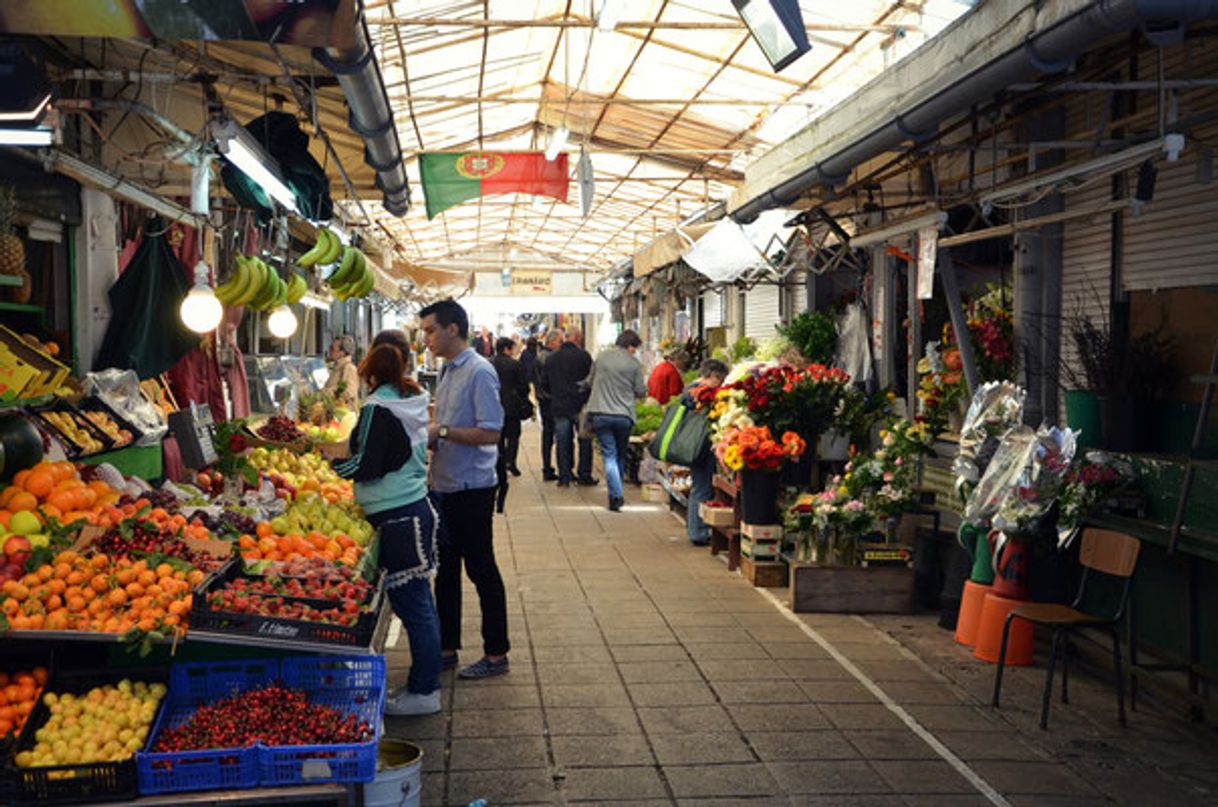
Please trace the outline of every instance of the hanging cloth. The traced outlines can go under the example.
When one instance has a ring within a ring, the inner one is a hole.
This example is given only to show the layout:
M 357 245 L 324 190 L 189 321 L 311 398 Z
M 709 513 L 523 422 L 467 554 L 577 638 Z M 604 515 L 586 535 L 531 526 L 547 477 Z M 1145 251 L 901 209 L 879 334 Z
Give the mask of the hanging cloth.
M 165 237 L 167 229 L 160 217 L 145 221 L 143 240 L 125 270 L 109 290 L 111 317 L 96 363 L 101 368 L 133 369 L 141 380 L 166 371 L 198 344 L 200 338 L 181 323 L 178 313 L 179 305 L 190 289 L 186 274 Z

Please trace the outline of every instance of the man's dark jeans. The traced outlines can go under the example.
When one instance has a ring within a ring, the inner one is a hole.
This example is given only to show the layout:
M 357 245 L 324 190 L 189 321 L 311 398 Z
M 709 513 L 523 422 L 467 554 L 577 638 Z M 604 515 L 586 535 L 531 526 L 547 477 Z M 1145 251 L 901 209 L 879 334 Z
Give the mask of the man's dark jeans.
M 558 482 L 563 483 L 570 483 L 573 479 L 574 451 L 575 436 L 578 425 L 577 416 L 566 417 L 560 416 L 554 416 L 554 435 Z
M 441 508 L 441 528 L 439 538 L 439 566 L 435 584 L 437 607 L 440 622 L 441 644 L 444 651 L 454 651 L 461 647 L 461 626 L 462 562 L 478 593 L 482 618 L 483 650 L 488 655 L 505 655 L 509 649 L 505 588 L 495 560 L 493 545 L 493 512 L 496 488 L 483 488 L 436 495 Z
M 555 441 L 555 424 L 548 401 L 543 401 L 538 405 L 541 424 L 541 453 L 543 474 L 548 476 L 554 473 L 553 457 Z

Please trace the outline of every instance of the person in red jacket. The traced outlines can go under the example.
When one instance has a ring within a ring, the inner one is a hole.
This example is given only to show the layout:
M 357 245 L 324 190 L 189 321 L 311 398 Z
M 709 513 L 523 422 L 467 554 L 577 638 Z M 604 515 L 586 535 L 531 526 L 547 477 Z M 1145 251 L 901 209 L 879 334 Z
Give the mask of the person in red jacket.
M 682 375 L 689 363 L 689 356 L 682 350 L 674 350 L 655 366 L 649 377 L 648 384 L 648 396 L 662 405 L 666 405 L 672 398 L 681 394 L 685 385 Z

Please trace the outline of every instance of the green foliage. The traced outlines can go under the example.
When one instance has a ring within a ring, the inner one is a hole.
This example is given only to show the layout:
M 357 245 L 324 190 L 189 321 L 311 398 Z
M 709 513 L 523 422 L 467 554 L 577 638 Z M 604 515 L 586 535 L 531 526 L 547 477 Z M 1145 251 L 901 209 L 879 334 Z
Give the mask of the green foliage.
M 755 355 L 757 348 L 756 342 L 751 338 L 746 336 L 742 336 L 733 342 L 730 349 L 730 355 L 731 363 L 736 364 Z
M 835 353 L 837 338 L 836 325 L 833 315 L 826 311 L 806 311 L 793 318 L 789 324 L 777 327 L 778 332 L 790 342 L 808 361 L 826 365 L 831 364 Z
M 656 431 L 662 422 L 664 411 L 663 407 L 653 399 L 649 398 L 635 403 L 636 420 L 631 433 L 637 435 L 643 435 Z

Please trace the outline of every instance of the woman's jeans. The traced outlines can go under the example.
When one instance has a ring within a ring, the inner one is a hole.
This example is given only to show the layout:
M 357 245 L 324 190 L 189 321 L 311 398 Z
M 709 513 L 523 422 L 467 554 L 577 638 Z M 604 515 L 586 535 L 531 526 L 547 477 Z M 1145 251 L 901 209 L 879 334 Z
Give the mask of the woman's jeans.
M 593 414 L 592 418 L 593 430 L 597 436 L 603 458 L 608 494 L 611 500 L 623 498 L 623 471 L 626 464 L 630 433 L 634 422 L 628 417 L 620 415 Z
M 427 497 L 416 502 L 399 508 L 367 515 L 368 520 L 380 531 L 380 564 L 386 571 L 386 589 L 391 606 L 407 631 L 412 663 L 407 682 L 407 692 L 427 695 L 440 689 L 441 653 L 440 627 L 430 581 L 436 569 L 438 515 Z
M 686 520 L 687 536 L 692 543 L 700 545 L 709 542 L 710 532 L 701 519 L 699 509 L 701 504 L 710 500 L 713 495 L 713 483 L 716 461 L 715 455 L 708 450 L 703 458 L 690 467 L 690 472 L 692 485 L 689 493 Z

